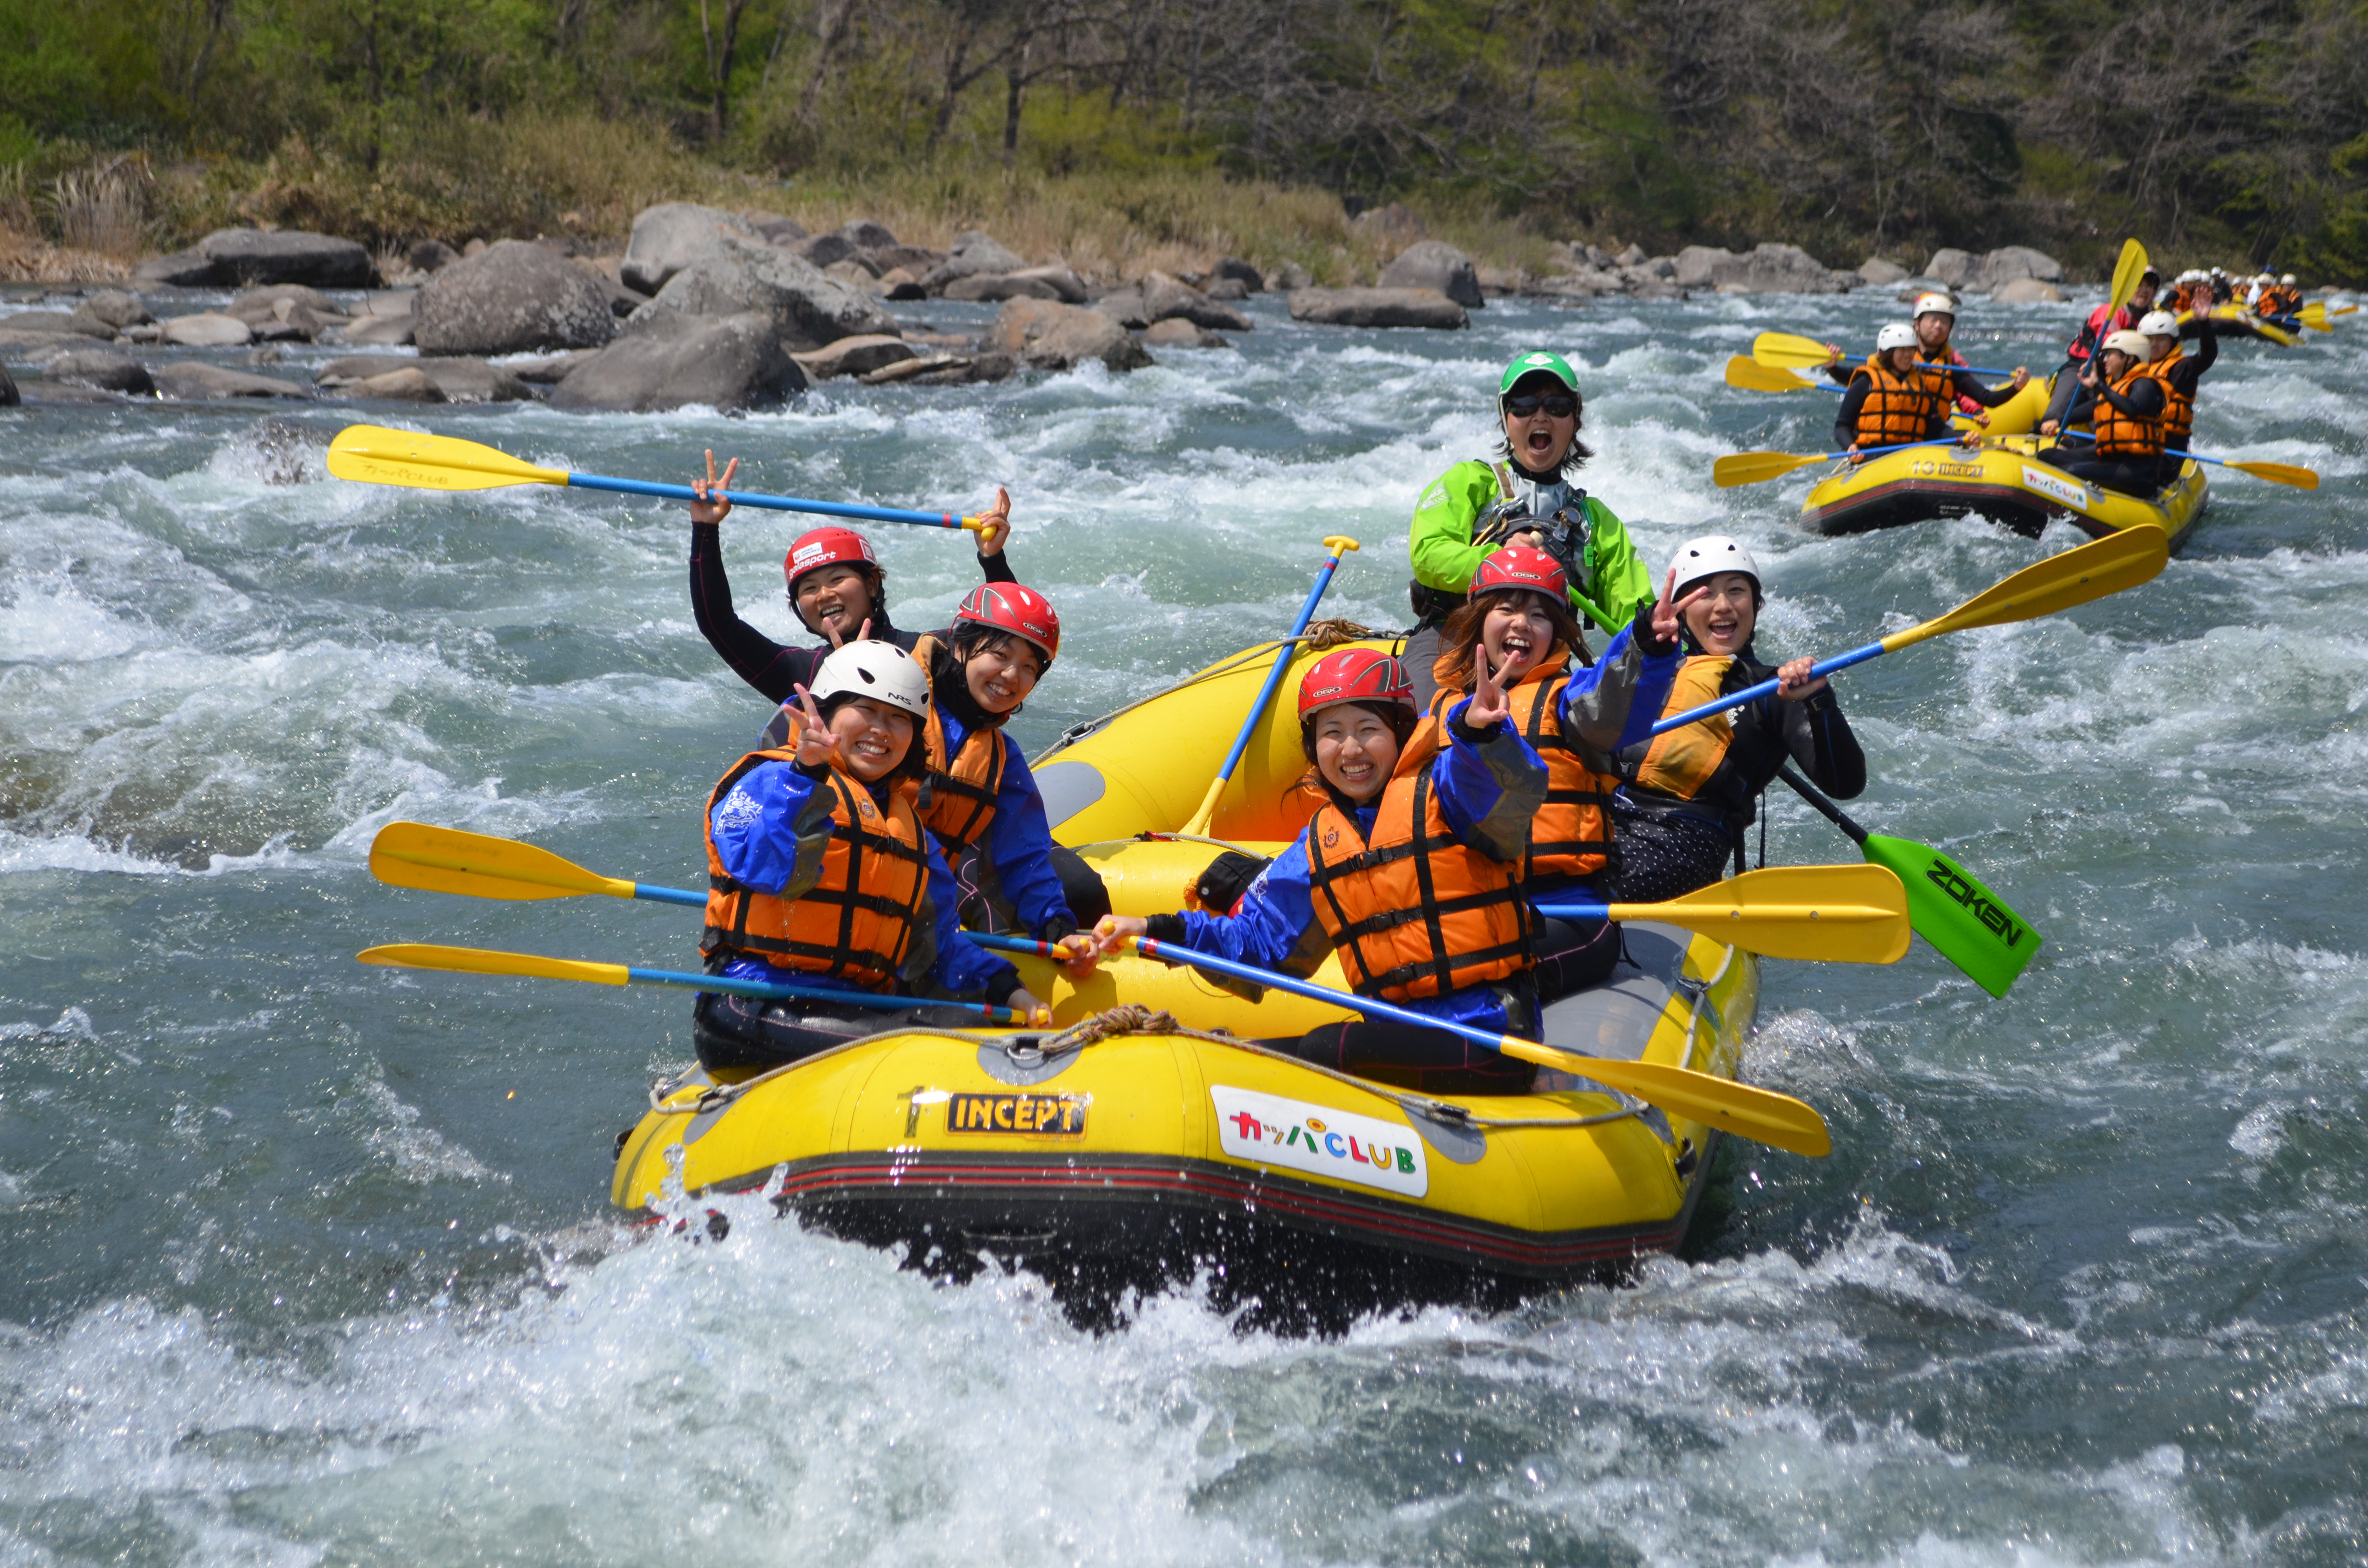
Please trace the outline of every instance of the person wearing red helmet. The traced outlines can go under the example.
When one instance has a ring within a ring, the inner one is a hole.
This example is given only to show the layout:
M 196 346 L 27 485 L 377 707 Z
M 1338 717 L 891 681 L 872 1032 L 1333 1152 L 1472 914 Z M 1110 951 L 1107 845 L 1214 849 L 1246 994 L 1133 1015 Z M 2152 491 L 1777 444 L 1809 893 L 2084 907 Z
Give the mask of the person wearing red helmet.
M 733 506 L 707 493 L 729 488 L 739 460 L 731 460 L 719 480 L 709 450 L 704 478 L 694 478 L 689 577 L 694 617 L 702 635 L 742 679 L 776 704 L 790 702 L 798 685 L 811 683 L 820 664 L 837 645 L 864 636 L 911 651 L 918 635 L 894 627 L 890 619 L 882 569 L 868 539 L 850 528 L 831 524 L 802 534 L 783 559 L 790 607 L 819 643 L 811 647 L 790 647 L 774 642 L 737 614 L 723 561 L 719 527 Z M 1001 488 L 978 536 L 978 562 L 987 582 L 1017 581 L 1003 553 L 1009 533 L 1009 496 Z
M 1095 931 L 1108 951 L 1127 937 L 1145 935 L 1293 975 L 1308 976 L 1336 949 L 1355 991 L 1447 1020 L 1533 1036 L 1540 1023 L 1530 971 L 1530 915 L 1517 878 L 1529 821 L 1546 799 L 1546 767 L 1509 721 L 1503 687 L 1488 674 L 1446 716 L 1446 742 L 1427 766 L 1401 767 L 1402 751 L 1417 721 L 1410 677 L 1400 660 L 1371 648 L 1345 648 L 1324 656 L 1304 676 L 1299 698 L 1303 745 L 1326 799 L 1294 843 L 1258 875 L 1228 915 L 1204 913 L 1104 917 Z M 1535 1071 L 1443 1031 L 1395 1022 L 1351 1021 L 1261 1043 L 1321 1065 L 1434 1092 L 1521 1092 Z
M 1514 723 L 1549 768 L 1548 799 L 1531 822 L 1520 872 L 1531 903 L 1606 899 L 1613 857 L 1611 753 L 1646 735 L 1678 671 L 1680 619 L 1695 595 L 1674 603 L 1675 576 L 1611 639 L 1600 660 L 1591 660 L 1581 628 L 1570 612 L 1559 562 L 1521 544 L 1509 544 L 1486 558 L 1475 571 L 1465 603 L 1447 621 L 1434 671 L 1440 692 L 1408 751 L 1417 762 L 1441 744 L 1447 711 L 1486 674 L 1503 683 Z M 1537 924 L 1536 978 L 1540 995 L 1550 1002 L 1607 977 L 1619 954 L 1619 937 L 1608 922 Z

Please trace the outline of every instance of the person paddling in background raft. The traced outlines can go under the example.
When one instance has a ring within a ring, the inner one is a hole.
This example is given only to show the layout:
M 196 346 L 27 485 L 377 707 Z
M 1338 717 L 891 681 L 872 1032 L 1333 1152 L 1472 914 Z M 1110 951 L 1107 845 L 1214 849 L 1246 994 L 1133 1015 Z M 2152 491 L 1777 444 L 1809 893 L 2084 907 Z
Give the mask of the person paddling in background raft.
M 1961 446 L 1973 447 L 1980 440 L 1978 430 L 1968 430 L 1957 437 L 1950 422 L 1948 393 L 1952 385 L 1962 384 L 1953 373 L 1939 367 L 1927 367 L 1916 358 L 1918 341 L 1912 326 L 1894 323 L 1879 329 L 1875 353 L 1853 370 L 1833 429 L 1835 444 L 1848 451 L 1853 463 L 1863 461 L 1863 449 L 1897 446 L 1956 437 Z
M 1583 402 L 1574 370 L 1563 358 L 1542 348 L 1514 358 L 1500 375 L 1497 406 L 1501 438 L 1494 461 L 1463 460 L 1430 483 L 1417 501 L 1410 535 L 1411 599 L 1417 624 L 1404 651 L 1419 702 L 1427 706 L 1434 691 L 1431 670 L 1439 650 L 1440 629 L 1459 606 L 1480 562 L 1503 543 L 1519 541 L 1552 554 L 1565 570 L 1573 609 L 1611 631 L 1624 626 L 1655 597 L 1650 576 L 1619 517 L 1571 482 L 1594 453 L 1577 438 L 1583 423 Z
M 1610 759 L 1619 748 L 1645 739 L 1679 668 L 1678 614 L 1667 615 L 1671 636 L 1656 636 L 1655 626 L 1670 606 L 1649 603 L 1611 640 L 1600 661 L 1589 661 L 1583 631 L 1570 613 L 1560 565 L 1539 551 L 1513 543 L 1486 558 L 1474 574 L 1466 602 L 1447 621 L 1435 673 L 1439 689 L 1400 766 L 1416 766 L 1436 755 L 1449 728 L 1446 716 L 1488 671 L 1504 688 L 1513 724 L 1548 768 L 1548 794 L 1529 826 L 1518 873 L 1531 903 L 1607 900 L 1614 839 L 1609 812 L 1616 785 Z M 1620 952 L 1617 931 L 1605 921 L 1581 925 L 1533 917 L 1536 990 L 1548 1003 L 1609 976 Z
M 2094 446 L 2052 446 L 2037 451 L 2036 458 L 2074 476 L 2125 494 L 2150 498 L 2157 492 L 2165 443 L 2166 384 L 2147 374 L 2148 337 L 2134 330 L 2112 333 L 2093 364 L 2080 377 L 2083 397 L 2067 411 L 2066 423 L 2090 423 L 2094 431 Z M 2055 435 L 2057 427 L 2053 420 L 2042 426 L 2042 435 Z
M 1859 796 L 1867 783 L 1864 756 L 1824 676 L 1807 678 L 1813 660 L 1801 656 L 1773 669 L 1757 660 L 1752 641 L 1765 596 L 1757 564 L 1740 542 L 1725 536 L 1704 536 L 1680 546 L 1672 568 L 1673 593 L 1682 597 L 1683 664 L 1660 710 L 1643 727 L 1773 677 L 1780 683 L 1775 694 L 1702 721 L 1622 744 L 1614 757 L 1620 782 L 1611 807 L 1619 869 L 1616 897 L 1622 902 L 1660 903 L 1718 881 L 1730 859 L 1742 869 L 1744 834 L 1755 818 L 1759 797 L 1790 758 L 1827 795 L 1845 800 Z
M 1053 845 L 1042 798 L 1019 747 L 1000 733 L 1050 665 L 1059 642 L 1059 621 L 1048 600 L 1016 582 L 1002 551 L 1009 532 L 1008 494 L 1001 489 L 980 538 L 979 560 L 989 582 L 964 599 L 951 627 L 924 636 L 894 629 L 887 619 L 883 576 L 863 536 L 837 527 L 814 529 L 796 541 L 785 562 L 791 607 L 809 629 L 834 645 L 863 636 L 917 652 L 934 696 L 927 730 L 923 816 L 962 873 L 965 917 L 983 930 L 1019 929 L 1042 941 L 1060 941 L 1108 911 L 1110 900 L 1098 874 L 1075 852 Z M 788 703 L 832 648 L 795 649 L 777 644 L 734 614 L 721 558 L 720 524 L 733 507 L 709 492 L 728 488 L 737 460 L 716 480 L 711 450 L 706 479 L 694 482 L 691 579 L 695 614 L 710 642 L 745 682 L 781 707 L 764 737 L 768 746 L 786 744 Z
M 2069 408 L 2081 394 L 2080 375 L 2090 367 L 2097 347 L 2116 331 L 2135 330 L 2141 320 L 2155 309 L 2161 280 L 2158 271 L 2150 264 L 2144 268 L 2127 303 L 2114 312 L 2109 300 L 2090 312 L 2080 333 L 2066 347 L 2066 361 L 2055 377 L 2044 419 L 2060 426 L 2077 422 L 2068 416 Z M 2208 300 L 2211 293 L 2208 279 L 2204 292 Z
M 2143 371 L 2162 385 L 2165 403 L 2163 438 L 2165 454 L 2157 460 L 2157 481 L 2158 487 L 2175 483 L 2187 460 L 2168 453 L 2190 449 L 2199 378 L 2217 362 L 2216 329 L 2208 312 L 2196 317 L 2199 350 L 2191 358 L 2181 350 L 2179 322 L 2169 311 L 2157 311 L 2142 319 L 2139 328 L 2150 346 Z
M 1048 1021 L 1042 1003 L 1022 987 L 1013 966 L 959 937 L 951 871 L 921 824 L 916 801 L 924 764 L 916 734 L 929 709 L 927 680 L 910 654 L 888 642 L 855 640 L 825 658 L 812 688 L 801 686 L 788 744 L 743 756 L 712 790 L 705 815 L 711 881 L 702 946 L 710 973 L 881 994 L 985 1000 Z M 768 1067 L 902 1024 L 939 1023 L 923 999 L 908 1013 L 807 1002 L 773 1002 L 702 993 L 694 1005 L 693 1040 L 702 1066 L 714 1068 Z M 1091 943 L 1081 936 L 1077 957 L 1091 970 Z
M 2001 405 L 2021 391 L 2030 379 L 2026 369 L 2018 367 L 2009 386 L 1993 391 L 1975 380 L 1964 360 L 1950 343 L 1955 319 L 1956 303 L 1948 294 L 1935 291 L 1919 296 L 1914 305 L 1915 359 L 1918 363 L 1957 368 L 1950 380 L 1957 411 L 1972 417 L 1977 426 L 1987 426 L 1987 410 Z M 1847 388 L 1857 372 L 1842 364 L 1843 349 L 1838 345 L 1827 345 L 1831 356 L 1826 368 L 1828 378 Z

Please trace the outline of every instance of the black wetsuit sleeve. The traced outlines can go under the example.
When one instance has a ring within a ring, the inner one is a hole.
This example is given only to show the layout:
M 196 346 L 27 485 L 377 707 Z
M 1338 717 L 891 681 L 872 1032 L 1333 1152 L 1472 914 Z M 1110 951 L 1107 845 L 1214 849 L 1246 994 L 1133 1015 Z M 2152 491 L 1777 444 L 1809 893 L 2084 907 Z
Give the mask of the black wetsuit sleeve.
M 1982 384 L 1971 370 L 1961 369 L 1952 373 L 1952 393 L 1969 397 L 1986 408 L 1997 408 L 2018 394 L 2010 381 L 2001 388 L 1992 389 Z
M 1829 364 L 1824 367 L 1824 372 L 1828 379 L 1836 383 L 1848 387 L 1856 373 L 1856 368 L 1844 361 Z
M 2160 417 L 2164 407 L 2163 391 L 2158 381 L 2147 378 L 2137 381 L 2126 395 L 2100 382 L 2096 394 L 2124 414 L 2134 418 L 2152 420 Z
M 1834 427 L 1835 445 L 1838 449 L 1847 449 L 1855 445 L 1860 416 L 1872 385 L 1867 378 L 1854 376 L 1842 400 Z
M 978 555 L 978 560 L 984 581 L 991 583 L 1016 583 L 1019 581 L 1008 564 L 1008 549 L 994 555 Z
M 2194 356 L 2183 358 L 2172 369 L 2171 376 L 2180 392 L 2191 399 L 2194 398 L 2200 376 L 2215 365 L 2218 350 L 2217 337 L 2209 313 L 2197 317 L 2199 327 L 2199 350 Z
M 723 560 L 719 528 L 714 525 L 692 525 L 689 583 L 697 627 L 723 659 L 745 682 L 775 703 L 791 698 L 793 685 L 810 682 L 815 650 L 792 649 L 775 642 L 737 616 Z
M 1785 747 L 1822 791 L 1838 799 L 1852 799 L 1863 791 L 1867 781 L 1864 755 L 1830 689 L 1803 702 L 1782 702 Z

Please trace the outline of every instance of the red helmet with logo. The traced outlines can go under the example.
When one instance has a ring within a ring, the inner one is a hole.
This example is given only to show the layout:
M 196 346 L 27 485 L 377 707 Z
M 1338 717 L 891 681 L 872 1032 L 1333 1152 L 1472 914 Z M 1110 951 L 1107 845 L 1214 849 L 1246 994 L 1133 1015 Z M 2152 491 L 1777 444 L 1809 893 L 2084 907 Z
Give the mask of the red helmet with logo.
M 824 527 L 806 532 L 796 540 L 785 558 L 785 576 L 791 594 L 800 577 L 821 567 L 840 563 L 877 570 L 877 558 L 867 538 L 845 528 Z
M 1533 547 L 1517 543 L 1505 545 L 1487 556 L 1475 570 L 1469 590 L 1473 598 L 1492 591 L 1531 590 L 1558 598 L 1567 596 L 1568 583 L 1565 569 L 1550 554 Z
M 1298 696 L 1298 712 L 1303 723 L 1319 710 L 1345 702 L 1392 701 L 1413 712 L 1417 710 L 1411 681 L 1400 659 L 1374 649 L 1352 647 L 1335 651 L 1319 659 L 1303 678 Z
M 1057 654 L 1060 638 L 1059 619 L 1049 602 L 1034 590 L 1012 583 L 989 583 L 976 587 L 962 600 L 956 612 L 956 620 L 976 622 L 1015 634 L 1041 649 L 1048 665 Z

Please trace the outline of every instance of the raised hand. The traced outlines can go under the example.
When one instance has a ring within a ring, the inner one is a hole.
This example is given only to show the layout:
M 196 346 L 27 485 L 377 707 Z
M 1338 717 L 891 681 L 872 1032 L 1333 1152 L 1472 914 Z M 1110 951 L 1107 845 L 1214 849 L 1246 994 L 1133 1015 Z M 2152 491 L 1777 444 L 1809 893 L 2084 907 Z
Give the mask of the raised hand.
M 1656 644 L 1663 649 L 1678 643 L 1684 611 L 1708 593 L 1708 586 L 1698 587 L 1682 600 L 1671 603 L 1678 571 L 1672 566 L 1666 576 L 1663 588 L 1656 602 L 1651 619 L 1651 628 Z
M 1007 490 L 998 485 L 994 506 L 976 517 L 981 525 L 977 534 L 976 551 L 981 556 L 989 557 L 1001 554 L 1012 531 L 1009 517 L 1011 503 Z
M 1806 678 L 1815 661 L 1804 656 L 1784 663 L 1777 671 L 1779 699 L 1785 700 L 1803 700 L 1828 688 L 1827 678 L 1821 676 L 1812 679 Z
M 1472 698 L 1463 713 L 1462 722 L 1466 728 L 1480 732 L 1487 731 L 1509 720 L 1510 711 L 1505 697 L 1505 671 L 1487 669 L 1488 661 L 1484 657 L 1478 661 Z
M 708 449 L 705 452 L 706 473 L 703 480 L 695 477 L 690 487 L 696 497 L 689 505 L 690 517 L 695 525 L 709 526 L 720 523 L 733 509 L 732 504 L 719 494 L 711 500 L 710 493 L 728 490 L 737 467 L 737 458 L 731 459 L 720 481 L 716 475 L 712 450 Z
M 803 685 L 795 685 L 793 688 L 804 718 L 798 735 L 797 764 L 804 767 L 828 767 L 836 769 L 844 766 L 839 738 L 828 729 L 811 694 Z

